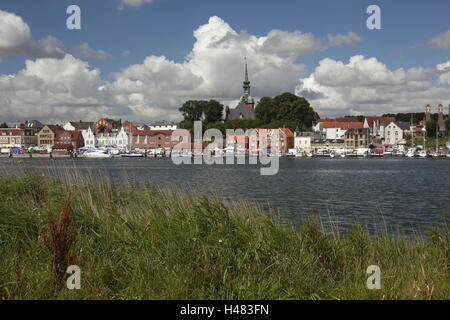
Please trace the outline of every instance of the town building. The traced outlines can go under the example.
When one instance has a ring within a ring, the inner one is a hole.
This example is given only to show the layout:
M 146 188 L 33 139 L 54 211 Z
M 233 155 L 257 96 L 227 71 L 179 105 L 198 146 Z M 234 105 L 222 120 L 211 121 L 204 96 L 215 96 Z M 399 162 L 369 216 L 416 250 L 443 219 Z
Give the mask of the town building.
M 380 124 L 383 122 L 391 122 L 396 121 L 395 117 L 391 117 L 373 116 L 368 116 L 370 117 L 365 117 L 363 128 L 365 128 L 369 129 L 370 135 L 373 137 L 380 137 L 383 135 L 383 131 L 384 130 L 380 129 Z
M 249 143 L 248 151 L 253 151 L 260 150 L 264 149 L 269 152 L 274 152 L 278 151 L 283 154 L 288 152 L 289 149 L 294 148 L 294 135 L 292 131 L 288 128 L 267 129 L 263 128 L 256 129 L 249 129 L 247 132 Z M 274 141 L 274 145 L 272 145 L 272 142 L 277 133 L 277 141 Z
M 86 149 L 90 149 L 95 148 L 97 144 L 97 140 L 93 130 L 90 126 L 85 133 L 83 135 L 84 141 L 84 145 Z
M 397 121 L 393 121 L 388 123 L 384 122 L 381 125 L 382 128 L 384 128 L 384 132 L 383 136 L 384 140 L 384 144 L 389 146 L 401 144 L 403 140 L 404 140 L 406 135 L 410 130 L 410 123 L 406 122 Z
M 356 128 L 351 128 L 346 131 L 344 137 L 344 144 L 345 148 L 354 148 L 352 149 L 361 148 L 368 148 L 370 144 L 370 132 L 369 128 L 362 128 L 354 129 Z
M 294 141 L 294 148 L 298 151 L 306 150 L 310 150 L 311 148 L 311 144 L 313 137 L 314 133 L 312 132 L 302 132 L 297 128 L 295 132 Z
M 129 134 L 125 131 L 123 127 L 122 127 L 120 131 L 116 132 L 107 132 L 101 133 L 97 132 L 96 137 L 96 146 L 100 147 L 109 148 L 107 147 L 122 149 L 129 149 L 130 145 L 130 143 Z
M 240 98 L 240 100 L 236 108 L 232 109 L 226 106 L 225 111 L 225 120 L 234 120 L 239 119 L 246 120 L 255 118 L 255 102 L 253 98 L 250 93 L 250 83 L 248 75 L 247 62 L 245 62 L 245 76 L 243 84 L 243 94 Z
M 38 146 L 40 147 L 51 148 L 55 143 L 55 138 L 58 131 L 64 131 L 64 130 L 61 126 L 57 125 L 46 125 L 39 131 L 38 136 Z
M 149 130 L 176 130 L 178 127 L 177 123 L 170 121 L 159 121 L 161 122 L 156 122 L 152 123 L 149 127 Z
M 58 144 L 72 144 L 74 150 L 78 150 L 80 148 L 84 146 L 84 139 L 81 131 L 77 130 L 72 131 L 66 130 L 62 131 L 58 131 L 56 132 L 55 141 L 55 145 Z
M 161 148 L 168 149 L 172 149 L 176 145 L 176 141 L 172 141 L 172 134 L 174 130 L 138 130 L 133 133 L 132 144 L 133 149 L 161 149 Z
M 0 148 L 22 148 L 23 146 L 24 135 L 24 131 L 18 128 L 0 128 Z

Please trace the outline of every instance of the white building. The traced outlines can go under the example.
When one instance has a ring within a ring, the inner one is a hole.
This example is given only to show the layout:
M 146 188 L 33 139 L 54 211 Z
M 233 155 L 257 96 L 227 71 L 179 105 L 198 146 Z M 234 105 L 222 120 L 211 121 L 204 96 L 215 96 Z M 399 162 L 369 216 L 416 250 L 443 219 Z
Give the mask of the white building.
M 297 151 L 306 150 L 310 150 L 311 148 L 311 144 L 313 133 L 311 132 L 304 132 L 296 131 L 294 135 L 294 147 Z
M 89 126 L 87 131 L 83 134 L 84 142 L 86 148 L 95 148 L 97 144 L 96 135 L 95 137 L 94 133 Z
M 160 122 L 156 122 L 150 125 L 150 130 L 176 130 L 178 127 L 176 123 L 167 121 L 164 121 Z
M 410 129 L 410 125 L 408 122 L 394 121 L 396 122 L 393 121 L 388 124 L 387 125 L 383 124 L 384 130 L 384 144 L 389 145 L 397 145 L 400 141 L 401 140 L 405 138 L 405 132 L 409 131 Z

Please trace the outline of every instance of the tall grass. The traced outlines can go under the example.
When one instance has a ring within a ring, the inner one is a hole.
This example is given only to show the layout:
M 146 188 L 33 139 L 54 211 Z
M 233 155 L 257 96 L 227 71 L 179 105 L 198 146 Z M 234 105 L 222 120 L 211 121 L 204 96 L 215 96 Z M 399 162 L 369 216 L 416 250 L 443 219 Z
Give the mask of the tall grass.
M 0 298 L 5 299 L 448 299 L 450 286 L 449 273 L 449 246 L 450 234 L 447 222 L 427 234 L 408 237 L 399 232 L 391 236 L 382 232 L 372 237 L 364 225 L 357 224 L 345 234 L 338 232 L 324 233 L 318 219 L 313 217 L 294 227 L 263 211 L 254 204 L 243 202 L 226 202 L 217 197 L 196 195 L 174 189 L 162 189 L 149 185 L 137 187 L 129 181 L 115 185 L 102 175 L 81 175 L 78 171 L 67 170 L 62 174 L 44 175 L 36 171 L 24 171 L 12 174 L 4 172 L 0 178 Z M 81 267 L 81 290 L 70 290 L 59 284 L 52 265 L 52 253 L 45 247 L 42 235 L 48 226 L 49 210 L 60 213 L 70 192 L 74 240 L 71 249 L 77 257 L 73 263 Z M 381 268 L 381 290 L 368 290 L 366 268 L 374 264 Z

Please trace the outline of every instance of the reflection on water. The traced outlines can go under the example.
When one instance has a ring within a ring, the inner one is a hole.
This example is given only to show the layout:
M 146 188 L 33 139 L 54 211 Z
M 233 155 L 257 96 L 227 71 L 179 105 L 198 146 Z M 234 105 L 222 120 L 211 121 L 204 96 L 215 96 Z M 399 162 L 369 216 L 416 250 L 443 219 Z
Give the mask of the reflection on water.
M 430 225 L 443 223 L 442 213 L 449 210 L 450 182 L 450 161 L 446 159 L 313 159 L 300 158 L 292 159 L 280 159 L 280 170 L 275 176 L 261 176 L 259 165 L 174 165 L 170 159 L 160 158 L 115 158 L 111 159 L 0 159 L 0 166 L 10 170 L 21 167 L 58 170 L 76 167 L 82 174 L 100 168 L 114 180 L 123 181 L 124 174 L 134 181 L 152 183 L 162 186 L 174 186 L 195 192 L 212 193 L 227 199 L 242 199 L 254 201 L 264 208 L 269 208 L 281 215 L 295 221 L 305 218 L 305 214 L 317 212 L 326 225 L 331 215 L 343 229 L 357 219 L 380 229 L 384 222 L 388 228 L 395 226 L 406 232 L 425 230 Z

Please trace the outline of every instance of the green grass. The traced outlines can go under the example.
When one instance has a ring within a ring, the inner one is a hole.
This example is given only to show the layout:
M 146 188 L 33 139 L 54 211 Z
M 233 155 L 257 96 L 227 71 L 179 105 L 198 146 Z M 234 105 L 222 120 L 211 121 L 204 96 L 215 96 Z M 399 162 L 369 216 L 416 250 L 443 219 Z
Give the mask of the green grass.
M 446 223 L 424 235 L 407 236 L 399 233 L 391 235 L 381 232 L 370 236 L 365 225 L 357 224 L 344 234 L 337 231 L 324 233 L 318 219 L 311 217 L 296 227 L 280 221 L 271 214 L 262 212 L 256 205 L 245 202 L 227 202 L 215 197 L 198 196 L 174 189 L 161 190 L 152 186 L 135 186 L 131 183 L 113 184 L 105 178 L 94 174 L 82 177 L 79 172 L 67 170 L 64 174 L 45 176 L 38 172 L 2 173 L 0 180 L 0 299 L 448 299 L 450 286 L 449 269 L 449 229 Z M 48 209 L 59 215 L 69 192 L 73 196 L 70 204 L 74 221 L 76 263 L 82 270 L 81 290 L 69 290 L 56 283 L 49 252 L 42 242 L 42 234 L 47 228 Z M 366 289 L 366 268 L 373 263 L 381 268 L 381 290 Z

